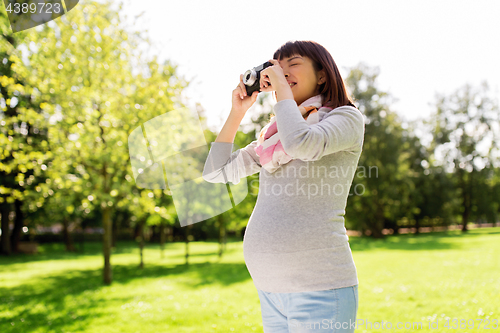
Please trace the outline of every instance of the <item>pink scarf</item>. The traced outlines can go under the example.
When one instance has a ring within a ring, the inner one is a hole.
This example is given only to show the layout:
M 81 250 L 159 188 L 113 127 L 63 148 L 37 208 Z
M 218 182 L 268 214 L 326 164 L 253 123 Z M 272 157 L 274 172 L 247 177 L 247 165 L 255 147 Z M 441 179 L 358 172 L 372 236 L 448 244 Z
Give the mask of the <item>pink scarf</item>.
M 280 166 L 290 162 L 293 158 L 287 154 L 284 150 L 280 140 L 277 128 L 276 117 L 272 117 L 270 121 L 260 132 L 255 150 L 260 159 L 260 163 L 268 172 L 272 173 L 276 171 Z M 319 122 L 319 118 L 318 109 L 322 107 L 322 95 L 316 95 L 303 102 L 299 107 L 299 109 L 304 118 L 309 125 L 315 124 Z

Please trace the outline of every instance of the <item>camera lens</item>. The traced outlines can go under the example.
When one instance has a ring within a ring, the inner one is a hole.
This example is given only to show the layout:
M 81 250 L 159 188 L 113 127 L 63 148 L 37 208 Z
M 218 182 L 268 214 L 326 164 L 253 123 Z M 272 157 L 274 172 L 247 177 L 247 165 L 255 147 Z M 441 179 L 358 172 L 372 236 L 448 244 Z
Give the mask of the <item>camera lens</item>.
M 252 86 L 256 80 L 257 76 L 256 72 L 253 69 L 246 71 L 243 76 L 243 83 L 248 86 Z

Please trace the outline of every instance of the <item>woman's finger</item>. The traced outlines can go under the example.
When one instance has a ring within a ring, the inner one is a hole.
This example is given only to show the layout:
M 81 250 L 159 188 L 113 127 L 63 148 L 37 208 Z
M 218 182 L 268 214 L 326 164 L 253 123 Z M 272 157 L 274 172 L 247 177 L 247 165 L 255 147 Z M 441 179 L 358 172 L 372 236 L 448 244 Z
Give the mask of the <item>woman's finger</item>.
M 268 61 L 274 65 L 277 65 L 281 67 L 279 64 L 278 60 L 272 59 L 271 59 Z
M 271 82 L 269 77 L 267 77 L 264 79 L 264 83 L 265 87 L 267 87 L 271 85 Z
M 246 87 L 243 83 L 240 83 L 240 88 L 242 92 L 243 96 L 247 96 Z
M 246 91 L 246 87 L 244 83 L 243 82 L 242 77 L 243 79 L 243 74 L 241 74 L 240 77 L 240 81 L 239 86 L 244 97 L 245 96 L 247 95 Z
M 255 102 L 259 93 L 259 91 L 254 91 L 251 96 L 252 104 Z
M 235 94 L 242 99 L 241 87 L 238 85 L 234 90 Z

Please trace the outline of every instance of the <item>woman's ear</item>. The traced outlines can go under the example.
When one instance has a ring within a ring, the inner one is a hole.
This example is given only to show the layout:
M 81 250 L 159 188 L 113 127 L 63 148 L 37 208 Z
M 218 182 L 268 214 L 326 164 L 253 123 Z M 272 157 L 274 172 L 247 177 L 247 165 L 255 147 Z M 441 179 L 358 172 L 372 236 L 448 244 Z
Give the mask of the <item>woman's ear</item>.
M 324 69 L 318 72 L 318 84 L 322 84 L 326 82 L 326 73 Z

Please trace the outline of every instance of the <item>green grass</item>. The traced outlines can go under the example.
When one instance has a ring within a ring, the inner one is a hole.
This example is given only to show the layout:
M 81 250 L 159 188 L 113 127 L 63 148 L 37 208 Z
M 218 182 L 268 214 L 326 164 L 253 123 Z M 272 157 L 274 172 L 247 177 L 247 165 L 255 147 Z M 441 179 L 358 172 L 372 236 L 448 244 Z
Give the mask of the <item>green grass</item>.
M 166 244 L 165 258 L 161 260 L 159 245 L 147 245 L 145 251 L 145 268 L 138 269 L 139 252 L 134 242 L 118 242 L 111 259 L 113 270 L 113 283 L 109 286 L 103 286 L 102 271 L 103 261 L 100 243 L 85 243 L 85 253 L 73 254 L 65 253 L 61 244 L 46 244 L 41 246 L 39 255 L 17 255 L 0 258 L 0 333 L 43 332 L 198 332 L 263 332 L 258 294 L 244 263 L 241 240 L 227 243 L 227 251 L 220 261 L 217 255 L 218 244 L 210 242 L 190 243 L 190 266 L 184 266 L 184 243 Z M 391 322 L 394 329 L 384 329 L 385 332 L 495 332 L 492 319 L 500 320 L 500 228 L 472 229 L 469 233 L 463 236 L 459 230 L 429 234 L 392 236 L 383 241 L 351 237 L 350 242 L 360 281 L 358 317 L 358 332 L 380 332 L 382 329 L 367 329 L 367 321 L 374 323 Z M 475 328 L 479 322 L 475 319 L 490 320 L 490 330 L 461 328 L 453 329 L 453 318 L 475 320 Z M 397 322 L 422 322 L 423 329 L 395 329 Z M 429 321 L 438 322 L 439 329 L 428 329 Z M 450 318 L 450 329 L 444 327 L 446 318 Z

